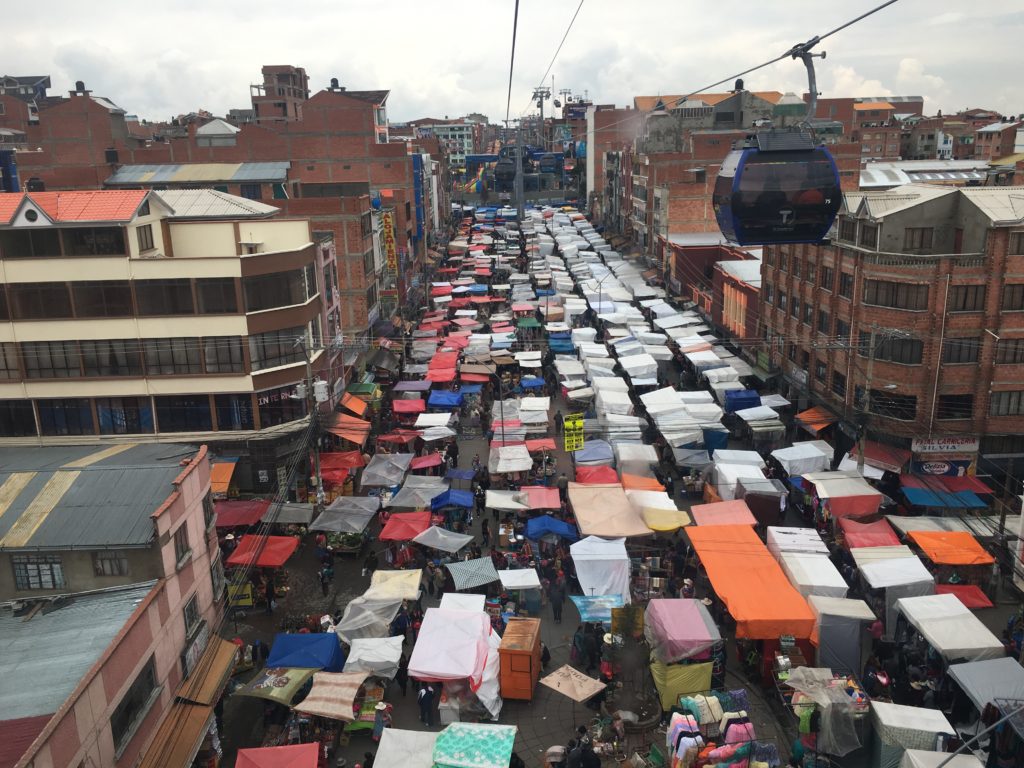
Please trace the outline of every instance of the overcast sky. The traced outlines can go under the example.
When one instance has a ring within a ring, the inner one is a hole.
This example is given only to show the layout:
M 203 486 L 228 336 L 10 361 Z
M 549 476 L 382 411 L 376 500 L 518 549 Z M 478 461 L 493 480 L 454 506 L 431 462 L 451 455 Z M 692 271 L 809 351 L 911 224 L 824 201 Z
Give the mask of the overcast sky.
M 140 117 L 158 120 L 202 108 L 221 115 L 230 107 L 249 107 L 249 84 L 259 82 L 262 64 L 304 65 L 313 91 L 324 88 L 333 76 L 350 89 L 391 89 L 387 110 L 392 123 L 425 116 L 454 117 L 477 110 L 498 123 L 505 117 L 514 0 L 488 0 L 472 3 L 402 0 L 380 3 L 349 0 L 174 0 L 166 4 L 73 0 L 5 3 L 0 73 L 15 75 L 50 74 L 54 93 L 65 93 L 76 80 Z M 784 52 L 791 45 L 827 31 L 878 4 L 881 0 L 851 0 L 845 3 L 810 0 L 586 0 L 553 69 L 555 91 L 565 88 L 596 101 L 624 106 L 635 96 L 690 92 Z M 1019 0 L 987 0 L 956 4 L 943 0 L 903 0 L 822 43 L 828 59 L 817 62 L 822 96 L 923 95 L 927 113 L 983 106 L 1009 115 L 1024 112 L 1020 45 L 1024 35 L 1024 4 Z M 514 118 L 528 111 L 531 89 L 540 82 L 579 0 L 521 0 L 510 112 Z M 802 92 L 807 84 L 799 62 L 785 60 L 746 77 L 747 88 Z M 754 8 L 771 9 L 767 18 L 751 13 Z

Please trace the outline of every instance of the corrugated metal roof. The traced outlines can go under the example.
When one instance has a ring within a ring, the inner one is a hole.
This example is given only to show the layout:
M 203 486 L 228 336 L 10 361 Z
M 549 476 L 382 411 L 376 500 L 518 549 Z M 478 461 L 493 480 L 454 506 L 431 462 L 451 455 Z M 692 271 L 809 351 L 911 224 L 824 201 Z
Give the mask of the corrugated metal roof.
M 1023 124 L 1019 122 L 999 122 L 987 125 L 977 130 L 978 133 L 997 133 Z
M 973 204 L 994 223 L 1015 224 L 1024 221 L 1024 187 L 972 187 L 960 189 L 964 197 Z
M 716 266 L 724 272 L 734 277 L 738 280 L 754 287 L 760 287 L 761 283 L 761 274 L 762 262 L 759 260 L 735 260 L 729 261 L 716 262 Z
M 118 445 L 0 449 L 0 550 L 35 549 L 67 550 L 148 545 L 154 535 L 154 525 L 150 517 L 166 500 L 173 490 L 172 482 L 182 470 L 180 462 L 196 451 L 196 447 L 179 445 Z
M 261 218 L 278 214 L 280 210 L 270 205 L 210 189 L 174 190 L 157 191 L 152 193 L 167 204 L 172 211 L 171 218 Z
M 894 109 L 893 105 L 886 101 L 876 101 L 870 102 L 858 103 L 854 105 L 854 111 L 877 110 L 885 110 Z
M 26 621 L 8 608 L 0 609 L 0 677 L 4 682 L 0 689 L 0 712 L 4 720 L 55 713 L 121 630 L 139 604 L 157 583 L 152 581 L 119 589 L 70 598 L 51 604 Z
M 687 233 L 669 233 L 668 238 L 669 242 L 676 245 L 687 246 L 707 246 L 727 243 L 726 239 L 721 233 L 717 232 Z
M 233 125 L 220 118 L 216 118 L 196 129 L 196 136 L 233 136 L 240 132 L 240 128 Z
M 115 173 L 106 179 L 105 185 L 109 186 L 190 183 L 205 182 L 209 183 L 252 182 L 286 182 L 290 162 L 286 161 L 268 162 L 220 163 L 162 164 L 155 165 L 145 164 L 121 166 Z

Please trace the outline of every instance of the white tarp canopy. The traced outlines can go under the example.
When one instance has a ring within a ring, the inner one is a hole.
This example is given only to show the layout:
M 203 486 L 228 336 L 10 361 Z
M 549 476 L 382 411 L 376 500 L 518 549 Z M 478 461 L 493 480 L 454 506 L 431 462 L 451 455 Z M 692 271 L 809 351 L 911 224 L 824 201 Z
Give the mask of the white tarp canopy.
M 650 354 L 642 353 L 643 354 L 632 355 L 619 359 L 619 363 L 628 376 L 632 379 L 656 377 L 658 369 L 658 363 Z
M 436 526 L 430 526 L 412 539 L 413 542 L 427 547 L 450 553 L 456 552 L 474 540 L 472 535 L 458 533 Z
M 984 768 L 984 763 L 974 754 L 960 754 L 952 755 L 947 752 L 940 752 L 925 750 L 907 749 L 902 756 L 898 768 L 949 768 Z
M 506 511 L 523 511 L 529 509 L 527 501 L 520 492 L 493 490 L 487 489 L 486 494 L 485 508 Z
M 616 376 L 595 376 L 591 382 L 591 385 L 595 391 L 612 391 L 628 393 L 629 389 L 629 384 L 624 378 Z
M 625 546 L 625 539 L 603 539 L 596 536 L 589 536 L 570 545 L 570 552 L 576 569 L 579 582 L 585 596 L 621 595 L 625 603 L 630 603 L 630 563 Z
M 507 589 L 539 589 L 541 586 L 536 570 L 529 568 L 509 570 L 499 570 L 498 573 L 502 586 Z
M 598 389 L 595 403 L 599 412 L 609 413 L 623 415 L 630 415 L 633 411 L 633 404 L 627 392 L 622 392 L 605 389 Z M 595 382 L 601 380 L 595 378 Z
M 447 592 L 442 596 L 439 608 L 443 609 L 473 611 L 485 611 L 486 596 L 481 594 L 451 592 Z
M 793 586 L 802 596 L 817 595 L 839 598 L 845 597 L 848 590 L 848 585 L 827 555 L 798 552 L 782 552 L 779 558 L 782 569 Z
M 335 633 L 349 644 L 359 638 L 380 638 L 388 636 L 390 632 L 390 626 L 402 604 L 402 600 L 389 599 L 375 600 L 360 596 L 350 601 L 345 609 L 341 620 L 336 624 Z
M 457 433 L 449 427 L 445 426 L 440 426 L 436 427 L 428 427 L 422 431 L 421 438 L 424 442 L 430 442 L 455 436 Z
M 422 569 L 396 570 L 386 570 L 378 569 L 372 573 L 370 586 L 362 596 L 368 599 L 375 600 L 415 600 L 419 598 Z
M 893 545 L 891 546 L 869 547 L 855 547 L 850 549 L 850 553 L 859 569 L 872 562 L 891 559 L 917 558 L 916 554 L 907 545 Z
M 897 601 L 896 607 L 928 642 L 937 651 L 947 660 L 962 659 L 974 661 L 1005 656 L 1005 646 L 956 596 L 949 594 L 934 594 L 915 597 L 903 598 Z
M 789 447 L 772 451 L 771 456 L 777 459 L 789 476 L 800 476 L 810 472 L 817 472 L 827 470 L 831 463 L 831 454 L 826 455 L 816 445 L 806 442 L 795 444 Z
M 516 472 L 529 471 L 533 466 L 533 460 L 525 444 L 524 445 L 502 446 L 497 449 L 495 466 L 493 471 L 498 474 Z M 492 449 L 492 456 L 496 453 Z
M 308 528 L 312 531 L 323 531 L 343 533 L 361 533 L 376 514 L 380 507 L 380 497 L 363 497 L 343 496 L 335 500 L 316 519 Z
M 891 556 L 887 559 L 870 560 L 861 564 L 858 560 L 856 552 L 883 549 L 898 550 L 900 547 L 877 547 L 873 548 L 856 548 L 851 551 L 863 579 L 872 589 L 885 589 L 885 639 L 893 640 L 897 619 L 896 603 L 902 598 L 934 594 L 934 578 L 920 560 L 907 547 L 908 556 Z
M 716 464 L 749 465 L 762 468 L 766 466 L 762 457 L 755 451 L 728 449 L 718 449 L 713 452 L 712 457 Z
M 768 550 L 778 559 L 780 552 L 796 552 L 828 555 L 829 551 L 826 544 L 816 530 L 812 528 L 769 526 L 767 530 L 766 543 Z
M 837 616 L 869 622 L 876 618 L 874 613 L 864 600 L 847 598 L 840 598 L 817 595 L 811 595 L 806 599 L 817 620 L 823 615 Z
M 938 735 L 943 734 L 949 736 L 955 735 L 956 731 L 940 710 L 883 702 L 872 701 L 871 706 L 876 731 L 883 745 L 900 746 L 935 747 Z
M 382 733 L 375 757 L 375 762 L 379 761 L 381 768 L 388 766 L 399 766 L 403 768 L 434 768 L 433 752 L 438 733 L 425 732 L 391 728 L 385 728 Z
M 351 641 L 348 655 L 345 662 L 344 672 L 362 672 L 381 677 L 394 678 L 399 666 L 404 638 L 399 636 L 376 638 L 359 638 Z
M 716 463 L 714 468 L 717 492 L 723 501 L 730 501 L 735 499 L 736 486 L 738 481 L 743 478 L 757 478 L 764 479 L 764 475 L 759 467 L 749 464 L 730 464 Z
M 439 427 L 448 426 L 450 422 L 452 413 L 420 413 L 414 425 L 416 428 L 435 427 Z
M 657 452 L 653 445 L 637 442 L 614 441 L 613 446 L 617 461 L 620 466 L 626 463 L 635 462 L 646 464 L 653 466 L 658 464 L 659 460 Z
M 1024 701 L 1024 668 L 1016 659 L 1009 657 L 997 658 L 950 665 L 947 671 L 971 700 L 980 713 L 989 704 L 998 699 L 1017 701 Z
M 489 616 L 482 612 L 427 608 L 420 630 L 409 661 L 408 673 L 410 677 L 431 680 L 449 681 L 469 679 L 474 686 L 480 683 L 489 649 L 488 638 L 491 632 Z
M 550 407 L 550 397 L 524 397 L 520 399 L 520 411 L 536 411 L 547 412 Z
M 777 412 L 769 407 L 762 405 L 757 407 L 743 409 L 735 411 L 735 414 L 744 421 L 748 423 L 766 421 L 777 421 L 779 417 Z
M 720 368 L 714 368 L 704 371 L 704 375 L 708 382 L 712 383 L 727 382 L 735 382 L 739 380 L 739 373 L 730 364 Z M 702 353 L 692 353 L 690 354 L 698 355 Z
M 412 453 L 383 454 L 379 453 L 373 456 L 368 464 L 363 468 L 359 482 L 361 487 L 376 486 L 390 487 L 400 484 L 414 457 Z

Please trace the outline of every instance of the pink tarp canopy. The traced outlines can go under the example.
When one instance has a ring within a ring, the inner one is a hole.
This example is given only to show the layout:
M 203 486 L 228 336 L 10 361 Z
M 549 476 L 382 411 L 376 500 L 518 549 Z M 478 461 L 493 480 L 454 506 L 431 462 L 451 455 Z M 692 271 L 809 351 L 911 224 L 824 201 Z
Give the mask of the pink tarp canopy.
M 459 353 L 455 352 L 436 352 L 428 364 L 428 369 L 432 370 L 437 369 L 454 369 L 458 362 Z
M 454 368 L 446 369 L 430 369 L 425 376 L 426 380 L 436 383 L 445 383 L 453 381 L 456 375 L 456 371 Z
M 459 377 L 461 381 L 469 383 L 484 383 L 490 380 L 489 376 L 484 374 L 470 373 L 460 373 Z
M 431 513 L 427 510 L 407 513 L 392 513 L 377 538 L 382 541 L 407 541 L 411 540 L 431 526 Z
M 533 453 L 545 450 L 557 450 L 556 444 L 554 438 L 540 438 L 536 439 L 531 439 L 524 441 L 529 452 Z
M 542 486 L 523 486 L 520 490 L 527 493 L 528 497 L 528 504 L 530 509 L 560 509 L 561 505 L 558 488 L 550 488 Z
M 694 656 L 711 648 L 723 638 L 705 606 L 695 599 L 651 599 L 646 609 L 644 624 L 645 635 L 658 660 L 667 664 Z
M 238 751 L 235 761 L 236 768 L 314 768 L 318 765 L 319 745 L 315 743 L 258 748 L 242 749 Z
M 847 548 L 857 548 L 887 546 L 898 546 L 901 542 L 886 519 L 882 519 L 872 523 L 861 523 L 849 518 L 839 518 L 838 522 L 844 534 Z
M 756 525 L 757 521 L 744 500 L 732 500 L 713 503 L 694 505 L 691 509 L 691 514 L 696 525 L 700 526 L 719 525 Z
M 532 305 L 527 303 L 513 303 L 510 309 L 514 312 L 533 312 L 536 308 Z
M 410 464 L 410 469 L 414 470 L 438 466 L 442 464 L 442 458 L 439 452 L 434 452 L 424 456 L 420 456 L 413 459 Z
M 395 413 L 404 414 L 416 414 L 426 412 L 426 402 L 422 399 L 396 399 L 392 401 L 392 409 Z

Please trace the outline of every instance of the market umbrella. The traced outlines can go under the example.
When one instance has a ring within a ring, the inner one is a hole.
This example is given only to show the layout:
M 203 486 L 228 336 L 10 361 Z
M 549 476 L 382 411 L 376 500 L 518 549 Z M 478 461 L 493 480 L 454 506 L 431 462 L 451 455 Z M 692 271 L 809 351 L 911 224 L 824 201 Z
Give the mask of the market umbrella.
M 302 744 L 260 748 L 242 749 L 238 751 L 235 761 L 236 768 L 315 768 L 318 764 L 319 744 L 315 743 Z
M 549 675 L 540 679 L 540 683 L 561 693 L 575 702 L 585 702 L 605 688 L 605 684 L 599 680 L 588 676 L 569 665 L 564 665 Z

